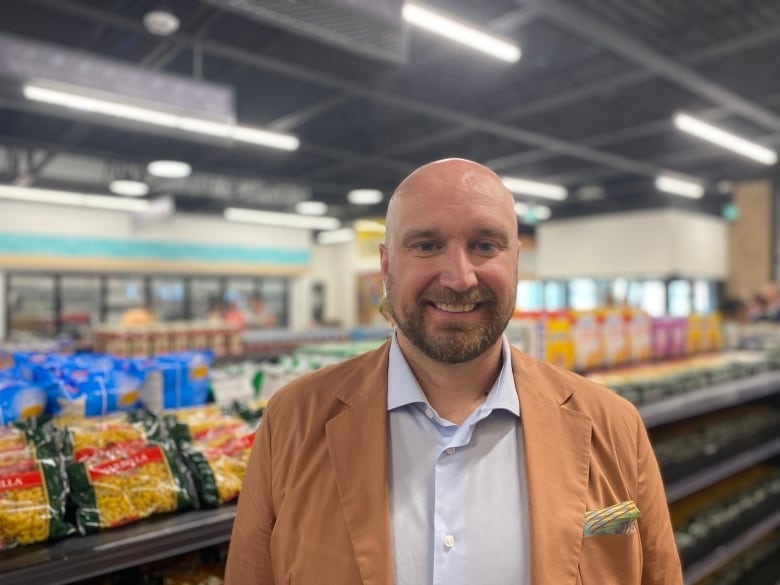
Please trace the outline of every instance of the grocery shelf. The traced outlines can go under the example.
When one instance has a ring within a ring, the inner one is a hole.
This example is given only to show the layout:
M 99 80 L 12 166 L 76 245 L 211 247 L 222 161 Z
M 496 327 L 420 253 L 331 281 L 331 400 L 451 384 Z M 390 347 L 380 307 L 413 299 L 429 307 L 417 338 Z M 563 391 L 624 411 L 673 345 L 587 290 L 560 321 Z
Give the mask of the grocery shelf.
M 666 487 L 667 502 L 675 502 L 703 488 L 711 485 L 738 472 L 749 468 L 775 455 L 780 454 L 780 436 L 768 442 L 726 459 L 712 466 L 670 483 Z
M 693 585 L 708 575 L 739 555 L 752 546 L 767 534 L 780 525 L 780 509 L 744 532 L 735 536 L 732 540 L 717 547 L 712 553 L 688 567 L 684 572 L 684 585 Z
M 0 552 L 0 581 L 4 585 L 28 585 L 32 583 L 45 583 L 49 585 L 62 585 L 141 564 L 170 557 L 228 541 L 231 533 L 236 506 L 231 505 L 213 510 L 202 510 L 150 518 L 138 523 L 97 534 L 82 536 L 72 536 L 53 543 L 22 547 Z
M 780 392 L 780 371 L 771 371 L 744 378 L 702 388 L 682 394 L 666 398 L 657 402 L 639 406 L 639 411 L 647 427 L 652 427 L 689 418 L 695 416 L 767 396 Z

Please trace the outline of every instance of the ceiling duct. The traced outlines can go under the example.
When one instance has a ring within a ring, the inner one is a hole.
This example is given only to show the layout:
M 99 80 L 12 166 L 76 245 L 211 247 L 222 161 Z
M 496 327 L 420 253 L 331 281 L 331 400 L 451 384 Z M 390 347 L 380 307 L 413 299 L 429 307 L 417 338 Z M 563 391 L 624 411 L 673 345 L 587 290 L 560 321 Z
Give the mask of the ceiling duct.
M 60 46 L 23 39 L 0 33 L 0 81 L 16 84 L 32 83 L 59 88 L 66 87 L 79 94 L 130 103 L 135 105 L 227 124 L 235 122 L 233 89 L 225 86 L 147 70 L 115 60 L 98 57 Z
M 403 0 L 204 0 L 210 4 L 285 29 L 290 32 L 331 44 L 363 56 L 395 63 L 405 63 L 408 55 L 407 35 L 402 16 Z

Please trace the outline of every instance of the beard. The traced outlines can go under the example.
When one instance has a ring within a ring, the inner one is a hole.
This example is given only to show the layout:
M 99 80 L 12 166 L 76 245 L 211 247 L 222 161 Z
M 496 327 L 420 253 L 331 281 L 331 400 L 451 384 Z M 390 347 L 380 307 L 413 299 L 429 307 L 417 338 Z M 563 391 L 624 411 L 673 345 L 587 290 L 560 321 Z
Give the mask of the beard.
M 397 305 L 392 279 L 388 274 L 385 306 L 396 325 L 410 342 L 427 356 L 442 363 L 455 364 L 469 361 L 483 354 L 499 340 L 511 317 L 514 303 L 507 305 L 500 304 L 494 293 L 486 287 L 479 285 L 462 293 L 457 293 L 449 289 L 434 290 L 430 288 L 423 292 L 416 301 L 402 308 Z M 484 319 L 474 323 L 452 323 L 438 326 L 434 329 L 432 325 L 426 324 L 425 309 L 433 302 L 440 304 L 452 304 L 461 305 L 479 303 L 482 311 L 486 313 Z

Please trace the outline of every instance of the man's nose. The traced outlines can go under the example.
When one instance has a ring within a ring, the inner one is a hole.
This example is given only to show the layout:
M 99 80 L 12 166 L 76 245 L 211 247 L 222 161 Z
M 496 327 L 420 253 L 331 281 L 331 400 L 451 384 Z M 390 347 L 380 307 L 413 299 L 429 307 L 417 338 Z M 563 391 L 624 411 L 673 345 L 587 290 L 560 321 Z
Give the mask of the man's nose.
M 468 250 L 452 247 L 441 258 L 442 263 L 439 280 L 441 285 L 457 292 L 463 292 L 476 286 L 478 282 L 474 266 L 471 260 Z

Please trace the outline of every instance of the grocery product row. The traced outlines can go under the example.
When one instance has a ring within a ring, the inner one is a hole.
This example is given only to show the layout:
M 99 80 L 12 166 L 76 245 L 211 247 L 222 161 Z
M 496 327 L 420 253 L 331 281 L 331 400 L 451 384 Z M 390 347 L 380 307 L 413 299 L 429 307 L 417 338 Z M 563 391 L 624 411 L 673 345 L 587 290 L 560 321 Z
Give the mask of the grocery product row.
M 11 352 L 6 368 L 0 371 L 0 413 L 17 424 L 4 427 L 0 455 L 0 486 L 4 512 L 0 573 L 10 583 L 41 579 L 57 584 L 137 565 L 139 559 L 159 559 L 228 540 L 234 513 L 230 503 L 237 497 L 247 456 L 264 400 L 290 379 L 381 345 L 387 332 L 369 329 L 354 333 L 350 342 L 294 337 L 291 352 L 270 362 L 238 361 L 215 366 L 211 351 L 185 351 L 144 358 L 131 358 L 85 352 Z M 696 355 L 665 362 L 641 364 L 589 374 L 595 379 L 635 402 L 649 427 L 672 505 L 696 495 L 699 491 L 772 460 L 780 451 L 780 414 L 772 400 L 780 390 L 780 358 L 772 351 L 732 351 Z M 725 563 L 695 556 L 686 559 L 686 570 L 702 571 L 702 563 Z M 19 509 L 48 509 L 49 516 L 30 520 Z M 763 515 L 762 533 L 775 527 L 762 513 L 751 511 L 750 522 Z M 679 528 L 681 551 L 686 549 L 690 530 Z M 771 481 L 757 492 L 774 494 Z M 735 533 L 752 528 L 739 525 L 730 530 Z M 33 498 L 25 506 L 18 505 L 21 497 Z M 724 531 L 715 530 L 710 533 L 722 538 Z
M 687 420 L 685 413 L 676 412 L 678 421 L 650 429 L 662 470 L 673 478 L 668 485 L 683 484 L 690 478 L 684 471 L 686 460 L 691 466 L 692 476 L 706 472 L 717 474 L 706 486 L 699 486 L 670 500 L 675 505 L 699 494 L 702 488 L 746 471 L 752 481 L 742 480 L 736 489 L 718 491 L 723 498 L 708 497 L 707 505 L 682 504 L 675 516 L 678 539 L 686 556 L 686 574 L 694 570 L 704 577 L 702 563 L 711 563 L 714 570 L 728 559 L 719 554 L 713 560 L 705 553 L 720 550 L 733 539 L 741 542 L 733 556 L 746 547 L 741 539 L 756 540 L 778 525 L 776 496 L 777 474 L 768 467 L 759 474 L 753 467 L 777 457 L 780 446 L 778 412 L 772 402 L 751 400 L 751 404 Z M 230 498 L 207 499 L 202 492 L 210 481 L 194 481 L 200 468 L 191 458 L 192 449 L 179 432 L 174 432 L 171 417 L 187 419 L 185 411 L 164 414 L 166 434 L 173 443 L 173 457 L 185 472 L 182 483 L 192 477 L 195 490 L 190 503 L 173 514 L 152 515 L 131 524 L 123 524 L 128 518 L 143 515 L 138 510 L 115 517 L 100 513 L 99 505 L 88 502 L 86 516 L 79 527 L 79 497 L 63 512 L 63 519 L 76 518 L 70 535 L 54 543 L 21 546 L 0 552 L 0 570 L 4 583 L 21 583 L 44 578 L 51 583 L 68 583 L 88 575 L 95 575 L 137 565 L 139 559 L 158 559 L 228 540 L 235 510 L 229 503 L 213 509 L 207 508 Z M 89 436 L 94 444 L 84 452 L 90 456 L 106 457 L 106 438 L 91 429 Z M 780 389 L 780 372 L 766 372 L 741 381 L 746 385 L 760 377 L 772 377 L 772 390 L 762 394 L 771 399 Z M 217 422 L 221 428 L 229 428 L 223 411 L 212 405 L 207 407 L 211 424 Z M 202 428 L 190 427 L 189 438 L 204 437 L 208 440 L 225 441 L 224 433 L 204 433 Z M 749 502 L 764 503 L 758 508 L 732 507 L 736 493 Z M 740 521 L 723 529 L 716 521 L 733 515 L 734 510 L 739 511 Z M 113 459 L 108 467 L 122 474 L 132 468 Z M 63 448 L 60 454 L 64 462 L 74 455 L 73 446 Z M 72 437 L 85 437 L 72 422 L 72 430 L 64 432 Z M 729 445 L 726 439 L 731 434 L 742 439 L 738 446 Z M 728 462 L 746 455 L 748 459 L 736 468 Z M 206 502 L 206 509 L 192 510 L 196 500 Z M 110 418 L 112 438 L 117 430 L 117 420 Z M 226 472 L 224 465 L 211 472 L 216 477 Z M 87 428 L 93 429 L 99 419 L 88 419 Z M 705 464 L 697 461 L 701 453 L 709 454 Z M 700 525 L 714 526 L 703 534 Z M 757 434 L 751 438 L 748 428 L 756 428 Z M 763 454 L 749 454 L 767 446 Z M 129 424 L 136 430 L 140 421 L 136 420 Z M 674 445 L 685 446 L 682 454 Z M 119 526 L 107 526 L 118 519 Z M 187 409 L 194 414 L 202 409 Z

